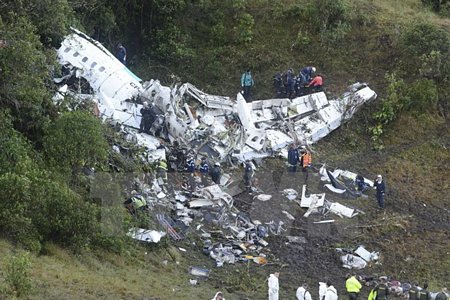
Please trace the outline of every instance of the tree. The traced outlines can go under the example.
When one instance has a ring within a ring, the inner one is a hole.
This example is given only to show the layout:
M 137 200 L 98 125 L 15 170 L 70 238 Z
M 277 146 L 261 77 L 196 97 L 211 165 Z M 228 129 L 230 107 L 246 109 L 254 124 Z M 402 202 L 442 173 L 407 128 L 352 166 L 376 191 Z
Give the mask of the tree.
M 102 128 L 101 121 L 94 116 L 84 111 L 74 111 L 65 113 L 49 126 L 44 141 L 45 154 L 51 165 L 61 170 L 70 170 L 75 173 L 80 171 L 83 166 L 87 165 L 91 166 L 106 159 L 108 146 L 102 132 Z

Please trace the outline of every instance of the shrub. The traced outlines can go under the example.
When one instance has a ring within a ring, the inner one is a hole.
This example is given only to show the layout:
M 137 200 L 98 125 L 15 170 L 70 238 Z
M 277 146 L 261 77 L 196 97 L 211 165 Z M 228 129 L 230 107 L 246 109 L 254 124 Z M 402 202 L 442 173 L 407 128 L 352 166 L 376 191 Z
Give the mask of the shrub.
M 28 253 L 22 253 L 22 254 L 11 256 L 7 258 L 5 273 L 5 281 L 7 285 L 7 290 L 8 294 L 20 297 L 26 296 L 30 293 L 32 286 L 32 282 L 30 276 L 31 261 L 30 257 Z
M 432 112 L 436 111 L 436 107 L 438 99 L 438 93 L 437 88 L 435 84 L 432 80 L 426 79 L 420 79 L 412 84 L 408 89 L 408 97 L 410 100 L 408 104 L 405 108 L 417 114 L 422 114 L 428 112 Z
M 244 43 L 248 43 L 252 41 L 253 37 L 253 32 L 254 20 L 253 16 L 247 13 L 244 13 L 238 17 L 238 25 L 234 28 L 236 32 L 237 38 L 237 42 L 239 43 L 243 42 Z
M 406 29 L 402 35 L 401 42 L 406 51 L 405 50 L 406 58 L 415 61 L 424 54 L 428 54 L 434 51 L 438 51 L 445 56 L 449 52 L 450 46 L 450 40 L 448 34 L 431 23 L 423 22 L 414 24 Z
M 79 111 L 65 113 L 54 122 L 50 126 L 44 139 L 44 145 L 46 157 L 52 166 L 62 170 L 79 171 L 84 165 L 94 165 L 98 162 L 106 159 L 108 146 L 103 135 L 101 121 L 94 116 L 86 112 Z

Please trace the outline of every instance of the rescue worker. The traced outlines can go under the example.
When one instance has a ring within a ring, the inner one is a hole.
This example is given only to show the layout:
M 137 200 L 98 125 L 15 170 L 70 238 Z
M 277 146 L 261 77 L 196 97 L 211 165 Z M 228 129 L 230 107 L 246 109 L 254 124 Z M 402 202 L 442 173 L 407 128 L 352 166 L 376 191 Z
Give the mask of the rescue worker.
M 301 151 L 301 157 L 300 159 L 302 167 L 302 171 L 304 172 L 305 176 L 305 184 L 307 184 L 309 172 L 308 171 L 309 167 L 310 168 L 312 161 L 312 157 L 310 152 L 304 147 L 303 147 Z
M 271 300 L 278 300 L 279 298 L 279 278 L 278 280 L 280 273 L 278 272 L 276 272 L 272 274 L 271 273 L 268 279 L 268 299 Z
M 312 300 L 312 298 L 310 293 L 308 290 L 308 285 L 305 283 L 303 283 L 301 287 L 298 288 L 296 292 L 296 296 L 297 300 Z
M 312 92 L 317 92 L 322 90 L 323 83 L 323 79 L 321 75 L 319 74 L 314 77 L 314 78 L 308 85 L 308 86 Z
M 219 162 L 216 162 L 210 172 L 210 174 L 211 178 L 214 183 L 218 184 L 220 183 L 221 175 L 221 167 Z
M 292 68 L 290 68 L 286 73 L 286 93 L 288 98 L 291 99 L 292 99 L 295 93 L 295 84 L 296 82 Z
M 325 298 L 327 288 L 326 283 L 327 282 L 319 282 L 319 300 L 324 300 Z
M 378 204 L 381 209 L 384 209 L 385 207 L 384 199 L 385 193 L 385 183 L 382 178 L 382 175 L 378 175 L 374 182 L 374 187 L 376 190 L 376 197 Z
M 346 282 L 346 288 L 347 292 L 349 295 L 349 300 L 357 300 L 360 291 L 362 287 L 361 283 L 357 280 L 356 275 L 354 272 L 352 275 L 348 274 Z
M 297 165 L 299 161 L 299 152 L 297 148 L 296 149 L 295 144 L 291 144 L 288 151 L 288 165 L 289 163 L 288 170 L 291 172 L 296 172 L 297 168 Z
M 201 162 L 199 166 L 199 169 L 201 177 L 202 185 L 205 186 L 206 186 L 207 176 L 209 172 L 209 164 L 206 157 L 202 157 Z
M 317 72 L 316 71 L 316 68 L 311 66 L 309 66 L 302 68 L 300 72 L 305 78 L 306 82 L 308 82 L 309 83 L 312 77 L 313 73 Z
M 409 300 L 418 300 L 418 293 L 419 289 L 418 288 L 418 284 L 416 283 L 415 282 L 411 288 L 408 293 L 409 295 Z
M 448 300 L 449 298 L 449 296 L 448 291 L 446 287 L 444 287 L 441 292 L 440 292 L 436 295 L 435 300 Z
M 425 283 L 423 287 L 423 289 L 419 290 L 417 296 L 418 294 L 418 300 L 431 300 L 431 296 L 429 291 L 427 290 L 428 288 L 428 283 Z
M 129 212 L 133 215 L 135 215 L 137 211 L 141 211 L 146 209 L 147 208 L 147 204 L 144 198 L 134 190 L 131 193 L 131 197 L 127 199 L 124 203 L 125 206 Z
M 245 161 L 244 170 L 244 175 L 243 177 L 245 185 L 248 191 L 251 192 L 252 179 L 253 179 L 254 172 L 252 164 L 249 159 Z
M 152 107 L 145 101 L 144 103 L 143 101 L 143 106 L 140 111 L 141 115 L 140 132 L 144 132 L 148 134 L 150 133 L 150 129 L 152 125 L 155 120 L 156 116 Z
M 189 156 L 188 157 L 186 163 L 186 170 L 188 173 L 192 173 L 192 175 L 195 171 L 195 161 L 193 156 L 191 155 Z
M 213 299 L 210 300 L 225 300 L 225 298 L 223 296 L 222 291 L 221 293 L 220 291 L 216 293 Z
M 374 289 L 374 293 L 376 293 L 375 300 L 387 300 L 389 295 L 389 288 L 387 285 L 387 281 L 386 277 L 382 277 L 380 278 L 380 282 Z
M 326 283 L 327 289 L 325 295 L 324 300 L 338 300 L 338 296 L 337 291 L 330 281 L 326 281 L 328 282 Z
M 161 178 L 165 181 L 167 181 L 167 172 L 168 168 L 167 161 L 164 159 L 160 159 L 156 168 L 156 174 L 157 178 Z
M 126 65 L 127 52 L 124 46 L 120 43 L 118 43 L 117 46 L 116 52 L 116 56 L 121 63 L 125 65 Z
M 358 191 L 363 192 L 367 190 L 370 186 L 369 184 L 365 182 L 365 178 L 362 175 L 358 174 L 355 179 L 355 183 Z
M 281 74 L 279 72 L 275 74 L 273 78 L 273 82 L 275 91 L 275 97 L 278 98 L 282 98 L 283 96 L 283 82 Z
M 241 79 L 241 85 L 243 89 L 243 96 L 247 102 L 249 102 L 251 97 L 251 89 L 254 85 L 254 81 L 252 77 L 252 75 L 250 69 L 246 69 L 248 70 L 242 74 Z

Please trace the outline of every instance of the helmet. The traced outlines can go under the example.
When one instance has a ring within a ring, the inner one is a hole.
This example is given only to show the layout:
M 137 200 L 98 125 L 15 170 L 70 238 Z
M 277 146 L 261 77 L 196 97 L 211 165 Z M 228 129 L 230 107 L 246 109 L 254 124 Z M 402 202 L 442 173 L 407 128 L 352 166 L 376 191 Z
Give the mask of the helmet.
M 312 67 L 312 71 L 315 72 L 316 72 L 316 68 L 314 67 Z
M 148 102 L 146 101 L 144 101 L 143 104 L 143 106 L 148 106 Z
M 376 175 L 378 176 L 376 177 L 381 179 L 382 177 L 382 175 Z
M 220 167 L 220 163 L 218 162 L 217 162 L 213 165 Z

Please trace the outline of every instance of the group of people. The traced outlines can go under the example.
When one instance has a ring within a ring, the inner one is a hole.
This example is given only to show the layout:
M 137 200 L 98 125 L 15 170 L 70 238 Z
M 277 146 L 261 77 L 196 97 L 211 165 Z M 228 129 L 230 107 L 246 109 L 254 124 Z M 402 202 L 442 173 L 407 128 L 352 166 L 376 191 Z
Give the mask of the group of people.
M 192 154 L 187 157 L 185 171 L 193 175 L 197 171 L 199 172 L 201 177 L 202 183 L 205 187 L 207 181 L 208 175 L 212 181 L 216 184 L 220 184 L 221 177 L 222 173 L 221 166 L 219 162 L 215 162 L 212 168 L 206 157 L 201 158 L 200 164 L 196 165 L 195 158 Z
M 273 82 L 275 90 L 275 96 L 278 98 L 286 98 L 286 97 L 290 99 L 308 94 L 313 92 L 317 92 L 322 90 L 323 82 L 323 78 L 320 74 L 316 74 L 316 68 L 311 66 L 303 67 L 296 76 L 292 68 L 290 68 L 284 73 L 279 72 L 275 74 L 273 78 Z
M 301 68 L 297 76 L 294 72 L 292 68 L 290 68 L 285 72 L 281 73 L 281 72 L 276 73 L 273 78 L 273 82 L 275 90 L 275 98 L 288 98 L 290 99 L 311 93 L 321 91 L 323 84 L 323 78 L 321 74 L 316 74 L 316 68 L 312 66 Z M 251 90 L 255 83 L 249 68 L 241 76 L 241 87 L 243 96 L 247 102 L 251 101 Z
M 409 285 L 405 285 L 401 292 L 411 300 L 431 300 L 431 295 L 428 289 L 428 285 L 426 282 L 422 288 L 417 284 Z M 391 292 L 391 288 L 389 284 L 386 276 L 382 276 L 377 283 L 371 290 L 368 297 L 368 300 L 388 300 L 389 296 Z M 348 273 L 346 276 L 346 280 L 345 285 L 349 300 L 358 300 L 362 285 L 358 279 L 356 273 Z M 326 282 L 319 282 L 319 300 L 338 300 L 338 292 L 330 280 Z M 279 300 L 279 272 L 275 272 L 269 275 L 268 282 L 268 300 Z M 304 283 L 296 290 L 296 300 L 312 300 L 311 294 L 309 291 L 308 284 Z M 435 297 L 435 300 L 448 300 L 449 296 L 447 288 L 444 287 Z

